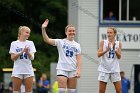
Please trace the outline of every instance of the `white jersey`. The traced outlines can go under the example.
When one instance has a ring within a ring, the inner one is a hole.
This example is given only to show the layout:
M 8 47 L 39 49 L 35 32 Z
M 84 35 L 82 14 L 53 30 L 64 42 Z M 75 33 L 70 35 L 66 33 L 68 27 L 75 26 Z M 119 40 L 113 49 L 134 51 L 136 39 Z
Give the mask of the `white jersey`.
M 100 63 L 98 69 L 98 71 L 105 72 L 105 73 L 109 73 L 120 72 L 119 61 L 119 60 L 116 55 L 115 53 L 115 49 L 119 48 L 119 41 L 115 41 L 115 47 L 110 49 L 109 51 L 102 56 L 101 57 Z M 108 40 L 104 40 L 103 51 L 107 51 L 106 50 L 108 47 Z
M 12 75 L 15 74 L 29 74 L 34 75 L 33 69 L 31 61 L 25 52 L 23 54 L 19 56 L 17 60 L 14 60 L 14 64 L 13 68 Z M 18 40 L 17 41 L 13 41 L 11 44 L 9 53 L 11 54 L 12 53 L 17 54 L 21 52 L 25 47 L 29 47 L 29 52 L 31 53 L 35 53 L 36 51 L 34 44 L 32 41 L 27 40 L 24 42 L 22 42 Z
M 77 66 L 77 64 L 76 55 L 81 53 L 81 51 L 80 44 L 79 44 L 73 40 L 74 41 L 70 41 L 66 39 L 55 39 L 55 45 L 53 46 L 57 46 L 58 51 L 59 55 L 59 57 L 57 66 L 56 70 L 57 69 L 68 71 L 72 71 L 76 70 Z

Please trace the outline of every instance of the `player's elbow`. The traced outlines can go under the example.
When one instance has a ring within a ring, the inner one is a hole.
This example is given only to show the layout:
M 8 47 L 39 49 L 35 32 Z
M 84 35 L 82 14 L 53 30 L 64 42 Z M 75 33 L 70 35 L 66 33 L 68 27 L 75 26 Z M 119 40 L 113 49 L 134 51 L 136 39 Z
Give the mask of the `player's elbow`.
M 120 59 L 121 59 L 121 55 L 120 57 L 117 58 Z
M 12 56 L 11 55 L 11 60 L 14 61 L 16 59 Z
M 15 59 L 11 58 L 12 61 L 15 61 L 13 60 Z
M 48 39 L 43 39 L 45 43 L 48 43 Z
M 48 38 L 49 39 L 44 39 L 44 42 L 48 44 L 52 43 L 50 42 L 52 41 Z
M 98 56 L 99 59 L 101 56 Z
M 121 59 L 121 55 L 120 55 L 116 57 L 119 59 Z
M 102 56 L 100 52 L 97 53 L 98 58 Z
M 99 54 L 97 54 L 98 58 L 102 56 Z
M 34 57 L 30 57 L 30 60 L 34 60 Z
M 34 53 L 31 53 L 30 60 L 34 60 Z

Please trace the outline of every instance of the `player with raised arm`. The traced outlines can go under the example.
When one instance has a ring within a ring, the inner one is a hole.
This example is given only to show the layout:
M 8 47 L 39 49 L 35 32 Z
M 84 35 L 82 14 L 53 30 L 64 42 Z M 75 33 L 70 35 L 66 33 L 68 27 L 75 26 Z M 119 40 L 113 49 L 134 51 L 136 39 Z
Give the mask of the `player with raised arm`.
M 45 42 L 51 45 L 56 46 L 57 46 L 58 51 L 59 55 L 59 57 L 56 69 L 57 69 L 57 76 L 58 86 L 59 90 L 58 88 L 58 93 L 65 93 L 67 87 L 68 93 L 75 93 L 76 91 L 77 78 L 81 77 L 80 76 L 81 70 L 81 64 L 82 60 L 81 55 L 81 51 L 80 44 L 74 41 L 75 33 L 76 35 L 75 27 L 72 25 L 70 25 L 66 26 L 65 31 L 65 33 L 67 37 L 64 39 L 53 39 L 49 38 L 47 34 L 45 29 L 47 26 L 49 22 L 49 21 L 47 18 L 44 23 L 42 25 L 42 35 Z

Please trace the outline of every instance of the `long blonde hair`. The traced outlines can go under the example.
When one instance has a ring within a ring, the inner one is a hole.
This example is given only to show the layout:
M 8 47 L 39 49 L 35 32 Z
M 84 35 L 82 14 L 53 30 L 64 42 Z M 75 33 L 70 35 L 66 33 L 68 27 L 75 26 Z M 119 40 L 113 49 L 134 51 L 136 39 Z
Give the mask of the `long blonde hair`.
M 19 39 L 22 32 L 23 31 L 26 29 L 27 30 L 31 31 L 29 27 L 25 26 L 20 26 L 18 30 L 18 39 Z

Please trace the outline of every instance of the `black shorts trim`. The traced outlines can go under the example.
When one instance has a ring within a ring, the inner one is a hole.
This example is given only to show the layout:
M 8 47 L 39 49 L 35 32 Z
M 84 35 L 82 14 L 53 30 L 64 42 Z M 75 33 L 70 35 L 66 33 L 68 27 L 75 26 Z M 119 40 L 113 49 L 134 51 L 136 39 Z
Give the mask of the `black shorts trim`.
M 61 74 L 59 75 L 56 76 L 62 76 L 67 77 L 67 76 Z

